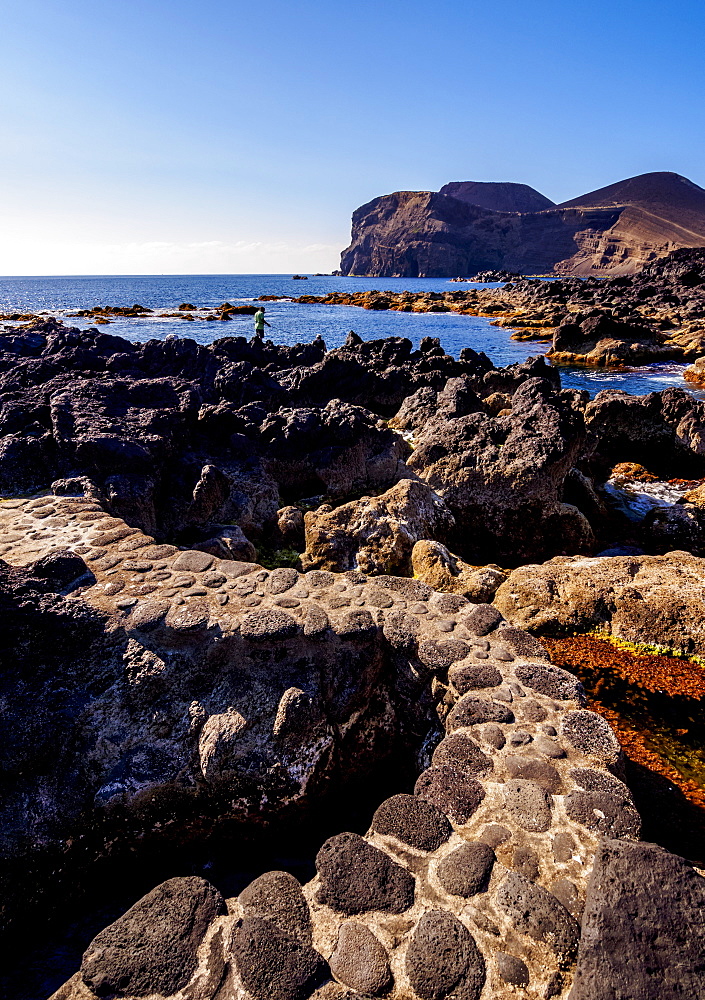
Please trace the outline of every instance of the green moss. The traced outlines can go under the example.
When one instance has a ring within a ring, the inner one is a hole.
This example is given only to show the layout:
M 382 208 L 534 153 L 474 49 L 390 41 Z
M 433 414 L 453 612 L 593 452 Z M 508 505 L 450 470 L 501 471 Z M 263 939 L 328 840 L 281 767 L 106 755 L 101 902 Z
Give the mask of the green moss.
M 284 567 L 289 567 L 301 570 L 300 553 L 292 548 L 282 548 L 276 549 L 263 546 L 258 548 L 257 562 L 265 568 L 269 570 Z

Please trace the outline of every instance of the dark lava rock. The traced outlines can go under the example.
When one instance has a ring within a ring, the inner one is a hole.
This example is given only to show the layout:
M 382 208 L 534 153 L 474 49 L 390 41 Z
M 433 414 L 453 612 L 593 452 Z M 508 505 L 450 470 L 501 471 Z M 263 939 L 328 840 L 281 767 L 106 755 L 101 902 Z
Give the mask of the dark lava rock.
M 574 1000 L 681 1000 L 702 996 L 705 979 L 705 880 L 683 859 L 651 844 L 606 839 L 599 845 L 588 886 L 573 992 Z
M 432 763 L 437 766 L 446 765 L 471 775 L 481 777 L 490 773 L 494 767 L 492 759 L 485 754 L 473 740 L 461 734 L 451 734 L 443 739 L 437 746 L 432 756 Z
M 468 821 L 478 808 L 485 796 L 482 784 L 466 774 L 449 765 L 441 765 L 428 768 L 418 778 L 413 791 L 416 795 L 435 806 L 449 817 L 454 822 L 462 825 Z
M 318 953 L 295 937 L 288 936 L 273 923 L 260 917 L 246 917 L 236 923 L 232 936 L 232 951 L 235 963 L 243 984 L 256 1000 L 304 1000 L 326 976 L 327 965 Z
M 608 772 L 587 768 L 575 768 L 570 770 L 569 775 L 579 788 L 589 791 L 595 791 L 606 792 L 616 796 L 621 797 L 633 804 L 633 799 L 631 791 L 624 782 Z
M 447 721 L 447 727 L 451 731 L 461 727 L 465 727 L 487 722 L 510 723 L 514 721 L 514 715 L 507 705 L 480 698 L 468 694 L 462 696 L 457 702 L 449 714 Z
M 220 893 L 204 879 L 195 876 L 171 879 L 159 885 L 95 937 L 84 954 L 81 966 L 82 981 L 99 997 L 120 997 L 145 996 L 154 993 L 170 996 L 186 986 L 197 966 L 197 951 L 214 917 L 226 912 L 225 902 Z
M 449 670 L 449 680 L 461 696 L 471 690 L 497 686 L 501 684 L 503 679 L 497 668 L 490 664 L 462 664 Z
M 309 908 L 299 883 L 291 874 L 281 871 L 272 871 L 264 874 L 253 881 L 239 896 L 239 901 L 246 917 L 261 917 L 270 921 L 285 933 L 298 938 L 306 943 L 311 944 L 312 930 Z
M 500 886 L 496 894 L 497 905 L 508 914 L 513 921 L 516 930 L 546 944 L 561 958 L 571 958 L 578 947 L 579 927 L 575 919 L 551 893 L 517 873 L 510 873 Z
M 32 564 L 28 569 L 32 577 L 42 581 L 47 590 L 61 594 L 68 594 L 80 586 L 92 586 L 95 582 L 95 577 L 81 557 L 70 550 L 60 550 L 50 553 Z
M 591 791 L 575 790 L 565 797 L 565 809 L 569 818 L 583 825 L 592 831 L 609 837 L 638 839 L 641 828 L 641 822 L 639 814 L 632 804 L 631 797 L 618 796 L 604 791 Z
M 296 620 L 284 612 L 267 609 L 259 611 L 253 611 L 244 618 L 240 626 L 240 632 L 243 638 L 259 641 L 269 640 L 273 641 L 290 637 L 296 634 L 298 628 Z
M 359 835 L 352 833 L 343 833 L 328 839 L 321 847 L 316 858 L 316 866 L 321 883 L 319 891 L 319 901 L 345 914 L 356 914 L 371 910 L 378 910 L 391 913 L 402 913 L 412 905 L 414 900 L 415 884 L 413 876 L 391 860 L 387 854 L 370 845 Z
M 537 880 L 539 873 L 539 860 L 535 852 L 525 847 L 518 847 L 514 849 L 512 857 L 512 869 L 532 881 Z
M 451 836 L 452 829 L 445 815 L 434 805 L 415 796 L 401 793 L 393 796 L 384 801 L 375 811 L 371 826 L 377 833 L 394 836 L 404 843 L 421 850 L 428 851 L 435 850 Z
M 486 890 L 495 860 L 494 850 L 486 843 L 479 842 L 465 844 L 455 850 L 440 862 L 436 871 L 436 875 L 443 888 L 449 893 L 467 898 L 475 894 Z
M 585 693 L 582 685 L 575 676 L 560 668 L 548 664 L 536 663 L 523 663 L 516 666 L 515 673 L 519 681 L 539 693 L 558 700 L 575 700 L 581 705 L 585 703 Z
M 506 645 L 518 656 L 529 658 L 549 659 L 548 654 L 545 646 L 537 639 L 522 629 L 511 626 L 506 626 L 499 631 L 496 638 Z
M 420 919 L 408 948 L 405 961 L 407 974 L 413 990 L 421 1000 L 440 1000 L 452 994 L 458 1000 L 478 1000 L 486 977 L 484 959 L 468 930 L 451 913 L 441 910 L 426 912 Z
M 571 833 L 567 832 L 559 832 L 553 839 L 552 846 L 554 857 L 556 861 L 563 863 L 569 862 L 576 853 L 576 843 Z
M 490 604 L 479 604 L 471 612 L 464 616 L 463 623 L 468 630 L 478 635 L 484 636 L 495 630 L 500 623 L 504 620 L 502 614 Z
M 588 710 L 579 710 L 567 713 L 563 718 L 561 726 L 561 735 L 576 749 L 585 754 L 597 757 L 607 763 L 615 763 L 621 758 L 621 749 L 618 742 L 607 721 L 600 716 Z
M 330 959 L 331 972 L 341 982 L 347 986 L 362 993 L 374 995 L 384 991 L 391 983 L 391 974 L 387 954 L 381 943 L 367 927 L 355 921 L 348 921 L 341 926 L 335 950 Z
M 524 962 L 516 957 L 502 952 L 498 952 L 496 957 L 498 970 L 500 975 L 505 982 L 511 985 L 522 987 L 528 987 L 530 979 L 528 968 Z
M 551 794 L 559 794 L 561 790 L 561 778 L 557 770 L 545 761 L 533 756 L 521 755 L 509 755 L 504 758 L 510 779 L 524 779 L 534 782 Z

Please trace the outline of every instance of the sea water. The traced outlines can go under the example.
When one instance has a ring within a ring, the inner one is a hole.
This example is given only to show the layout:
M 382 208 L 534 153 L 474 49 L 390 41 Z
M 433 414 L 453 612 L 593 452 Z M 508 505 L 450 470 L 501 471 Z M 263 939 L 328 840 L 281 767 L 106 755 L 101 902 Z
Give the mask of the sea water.
M 293 280 L 291 275 L 249 274 L 243 275 L 0 277 L 0 312 L 46 312 L 82 329 L 94 324 L 90 318 L 70 316 L 73 311 L 100 306 L 130 306 L 137 303 L 152 309 L 176 310 L 181 303 L 211 308 L 227 301 L 234 305 L 250 303 L 262 295 L 298 296 L 375 290 L 397 292 L 440 292 L 497 286 L 452 282 L 447 279 L 383 278 L 354 278 L 310 275 L 306 280 Z M 309 342 L 320 333 L 329 348 L 339 347 L 352 329 L 364 340 L 393 336 L 409 338 L 416 348 L 423 337 L 437 337 L 447 352 L 456 357 L 465 346 L 485 352 L 496 366 L 506 366 L 547 351 L 547 342 L 513 341 L 508 329 L 492 325 L 490 319 L 447 313 L 409 313 L 367 310 L 351 306 L 331 306 L 278 301 L 266 303 L 267 337 L 279 344 Z M 675 386 L 695 392 L 683 378 L 684 364 L 668 363 L 613 371 L 561 368 L 562 385 L 586 390 L 593 396 L 602 389 L 617 388 L 636 395 Z M 226 322 L 189 321 L 156 316 L 145 318 L 118 318 L 100 328 L 135 342 L 174 334 L 205 344 L 224 336 L 252 336 L 253 316 L 241 314 Z

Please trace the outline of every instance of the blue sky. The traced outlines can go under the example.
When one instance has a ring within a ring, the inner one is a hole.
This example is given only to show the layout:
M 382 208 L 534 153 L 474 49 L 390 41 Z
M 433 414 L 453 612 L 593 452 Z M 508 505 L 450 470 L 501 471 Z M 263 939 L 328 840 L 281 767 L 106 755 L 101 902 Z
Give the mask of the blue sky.
M 705 186 L 705 4 L 700 0 L 618 0 L 571 4 L 561 0 L 421 3 L 414 0 L 349 3 L 185 0 L 16 0 L 3 14 L 3 51 L 0 63 L 0 274 L 273 272 L 331 270 L 348 240 L 352 209 L 378 195 L 400 189 L 435 190 L 449 180 L 507 180 L 529 183 L 557 202 L 628 176 L 651 170 L 674 170 Z

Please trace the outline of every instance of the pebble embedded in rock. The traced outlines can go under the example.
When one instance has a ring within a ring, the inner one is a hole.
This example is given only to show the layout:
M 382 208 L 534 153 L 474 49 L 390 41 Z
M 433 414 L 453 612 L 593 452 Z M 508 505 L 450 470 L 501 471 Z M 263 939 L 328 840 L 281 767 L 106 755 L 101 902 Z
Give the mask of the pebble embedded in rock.
M 503 749 L 506 743 L 506 739 L 503 731 L 499 725 L 491 724 L 487 724 L 481 731 L 482 738 L 488 745 L 493 747 L 498 750 Z
M 239 894 L 239 902 L 246 917 L 256 916 L 269 920 L 285 933 L 298 938 L 306 944 L 311 944 L 312 928 L 309 908 L 299 883 L 291 874 L 281 871 L 270 871 L 260 876 Z
M 295 619 L 284 612 L 270 609 L 251 612 L 241 621 L 240 632 L 243 638 L 256 641 L 269 640 L 273 641 L 288 638 L 296 634 L 298 627 Z
M 214 561 L 214 557 L 198 550 L 187 550 L 180 553 L 172 563 L 172 569 L 184 572 L 202 572 L 210 568 Z
M 193 877 L 174 878 L 162 883 L 141 899 L 124 914 L 95 937 L 84 954 L 81 966 L 82 981 L 96 996 L 143 996 L 155 994 L 170 996 L 187 986 L 197 966 L 197 951 L 212 921 L 226 910 L 223 896 L 203 878 Z
M 576 852 L 576 844 L 572 834 L 566 831 L 561 831 L 554 836 L 552 844 L 553 853 L 555 860 L 561 863 L 566 863 L 571 861 Z
M 453 851 L 440 862 L 436 870 L 436 877 L 445 890 L 452 895 L 468 898 L 487 889 L 495 858 L 494 851 L 491 846 L 483 842 L 465 844 Z
M 549 829 L 551 822 L 551 797 L 541 786 L 531 780 L 513 779 L 506 782 L 504 788 L 505 808 L 514 821 L 525 830 L 529 832 L 544 832 Z
M 304 1000 L 325 977 L 327 972 L 327 965 L 317 952 L 297 938 L 286 934 L 270 921 L 253 915 L 237 921 L 233 930 L 231 945 L 234 961 L 243 984 L 255 1000 Z
M 503 952 L 498 952 L 496 956 L 498 971 L 503 980 L 510 985 L 521 987 L 528 987 L 530 980 L 530 976 L 528 967 L 521 959 Z
M 466 694 L 459 699 L 449 714 L 447 721 L 447 728 L 451 731 L 455 729 L 487 722 L 495 722 L 510 723 L 514 721 L 514 716 L 512 712 L 506 705 Z
M 581 705 L 585 703 L 585 694 L 583 686 L 575 676 L 562 669 L 547 663 L 520 663 L 515 668 L 515 674 L 522 683 L 533 690 L 548 697 L 558 700 L 575 700 Z
M 515 872 L 510 872 L 498 889 L 496 895 L 497 904 L 513 921 L 516 930 L 546 944 L 561 958 L 572 958 L 576 952 L 579 938 L 579 926 L 576 920 L 550 892 Z
M 473 740 L 462 734 L 455 733 L 445 737 L 436 747 L 432 756 L 432 764 L 437 765 L 448 765 L 458 770 L 474 776 L 481 777 L 491 772 L 494 766 L 493 762 L 478 746 Z
M 384 801 L 374 813 L 371 826 L 378 833 L 395 837 L 403 843 L 424 851 L 433 851 L 450 838 L 452 829 L 448 820 L 439 808 L 416 796 L 402 793 L 393 796 Z
M 560 775 L 556 769 L 546 762 L 534 756 L 510 754 L 503 759 L 510 779 L 526 779 L 534 782 L 551 794 L 559 794 L 562 789 L 562 783 Z
M 375 995 L 386 990 L 391 985 L 391 975 L 387 954 L 381 943 L 367 927 L 355 921 L 348 921 L 341 926 L 335 950 L 329 961 L 331 972 L 344 985 L 363 994 Z
M 299 574 L 295 569 L 287 567 L 280 567 L 273 570 L 269 576 L 267 584 L 267 588 L 270 594 L 275 595 L 283 593 L 291 588 L 298 582 Z
M 344 616 L 342 622 L 335 626 L 335 630 L 338 636 L 342 638 L 356 640 L 364 640 L 369 639 L 375 636 L 377 632 L 377 626 L 369 611 L 364 610 L 350 612 Z
M 485 965 L 483 957 L 470 933 L 460 921 L 446 910 L 433 910 L 422 914 L 406 952 L 405 965 L 410 984 L 420 1000 L 440 1000 L 453 994 L 464 1000 L 478 1000 L 486 978 Z
M 316 858 L 316 866 L 320 882 L 318 897 L 320 902 L 340 912 L 351 915 L 373 910 L 399 914 L 408 909 L 414 903 L 415 881 L 411 874 L 395 862 L 385 853 L 369 844 L 359 834 L 343 833 L 330 838 L 321 846 Z
M 596 757 L 605 763 L 615 763 L 621 758 L 621 749 L 611 728 L 605 719 L 588 710 L 578 710 L 569 712 L 563 717 L 561 725 L 561 736 L 569 742 L 576 750 L 587 755 Z
M 491 605 L 485 604 L 480 604 L 475 606 L 473 610 L 462 617 L 463 625 L 470 631 L 479 636 L 484 636 L 495 630 L 500 623 L 504 620 L 502 615 L 496 608 Z
M 461 825 L 467 823 L 485 797 L 484 788 L 480 782 L 451 766 L 441 765 L 428 768 L 418 777 L 414 790 L 415 795 L 434 805 L 454 822 Z
M 535 852 L 524 846 L 519 846 L 514 849 L 511 868 L 528 879 L 534 881 L 539 877 L 539 860 Z
M 593 832 L 613 838 L 639 839 L 641 824 L 639 815 L 632 803 L 630 796 L 619 796 L 603 791 L 573 790 L 564 800 L 566 812 L 570 819 L 581 824 Z
M 538 735 L 534 741 L 533 748 L 545 756 L 554 759 L 560 759 L 566 756 L 565 751 L 556 740 L 544 736 Z

